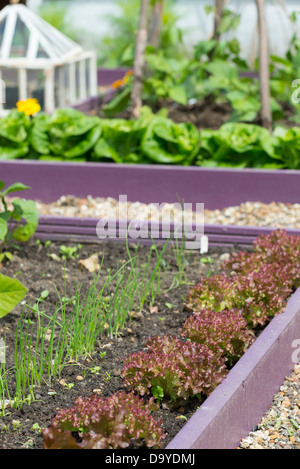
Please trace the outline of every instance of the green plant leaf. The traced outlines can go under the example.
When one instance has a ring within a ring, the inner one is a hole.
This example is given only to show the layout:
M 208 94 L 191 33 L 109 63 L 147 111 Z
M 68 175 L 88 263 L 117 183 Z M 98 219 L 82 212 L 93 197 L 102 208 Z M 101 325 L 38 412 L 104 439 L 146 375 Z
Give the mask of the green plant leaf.
M 9 313 L 16 307 L 19 302 L 23 300 L 27 292 L 27 289 L 19 280 L 10 278 L 1 274 L 0 275 L 0 319 Z
M 4 240 L 7 233 L 7 223 L 4 219 L 0 218 L 0 240 Z
M 30 200 L 17 199 L 13 201 L 14 211 L 12 214 L 13 219 L 21 221 L 23 218 L 26 222 L 25 226 L 22 224 L 13 230 L 12 234 L 13 238 L 20 242 L 25 242 L 35 233 L 38 223 L 38 213 L 37 208 L 35 202 Z
M 111 117 L 119 113 L 128 107 L 130 101 L 131 95 L 131 89 L 128 85 L 119 93 L 105 106 L 103 108 L 104 115 L 107 117 Z
M 0 160 L 7 160 L 21 158 L 27 156 L 27 155 L 29 151 L 29 147 L 27 144 L 23 144 L 18 146 L 14 146 L 13 144 L 10 146 L 6 145 L 2 147 L 1 142 L 0 140 Z
M 180 85 L 178 85 L 169 89 L 169 95 L 172 100 L 180 104 L 185 105 L 187 104 L 187 97 L 185 87 Z
M 27 190 L 31 189 L 30 187 L 18 182 L 19 183 L 15 183 L 10 186 L 4 191 L 3 190 L 3 195 L 6 195 L 13 192 L 17 192 L 25 190 Z
M 33 120 L 30 137 L 30 141 L 32 146 L 34 150 L 43 155 L 50 155 L 50 149 L 49 145 L 50 141 L 47 127 L 49 119 L 49 115 L 39 114 Z

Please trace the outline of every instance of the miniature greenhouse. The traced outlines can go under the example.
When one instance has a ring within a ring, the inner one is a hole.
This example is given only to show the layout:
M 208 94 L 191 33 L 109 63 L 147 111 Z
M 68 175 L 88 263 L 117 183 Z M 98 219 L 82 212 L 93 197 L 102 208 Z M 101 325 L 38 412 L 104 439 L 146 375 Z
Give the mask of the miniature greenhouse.
M 97 75 L 96 54 L 91 51 L 87 51 L 64 35 L 42 19 L 24 4 L 7 5 L 0 13 L 0 72 L 1 86 L 0 113 L 4 114 L 16 106 L 16 101 L 31 98 L 38 99 L 44 112 L 52 112 L 57 108 L 74 104 L 89 97 L 97 95 Z

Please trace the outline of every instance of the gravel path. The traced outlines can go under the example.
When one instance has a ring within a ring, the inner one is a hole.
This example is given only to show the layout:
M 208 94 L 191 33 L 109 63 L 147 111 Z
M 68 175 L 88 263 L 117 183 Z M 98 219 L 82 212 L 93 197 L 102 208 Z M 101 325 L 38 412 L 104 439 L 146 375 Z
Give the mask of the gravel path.
M 241 441 L 239 449 L 300 449 L 300 365 L 295 365 L 293 373 L 285 380 L 278 393 L 274 396 L 273 403 L 257 426 L 257 430 L 250 432 L 248 436 Z
M 116 200 L 111 198 L 95 198 L 88 196 L 87 198 L 81 199 L 70 196 L 62 196 L 59 200 L 51 204 L 45 204 L 37 202 L 39 212 L 44 215 L 49 215 L 73 217 L 88 217 L 96 218 L 105 217 L 109 218 L 132 219 L 146 220 L 151 217 L 156 220 L 161 219 L 169 215 L 171 220 L 178 222 L 182 222 L 182 211 L 172 204 L 166 204 L 160 208 L 154 205 L 146 205 L 139 202 L 134 202 L 120 203 Z M 247 202 L 238 206 L 225 208 L 224 210 L 204 210 L 205 224 L 224 225 L 236 225 L 261 226 L 283 228 L 296 228 L 300 229 L 300 204 L 288 204 L 278 203 L 264 204 L 260 202 Z M 195 220 L 195 215 L 191 212 L 185 212 L 186 220 L 191 221 Z

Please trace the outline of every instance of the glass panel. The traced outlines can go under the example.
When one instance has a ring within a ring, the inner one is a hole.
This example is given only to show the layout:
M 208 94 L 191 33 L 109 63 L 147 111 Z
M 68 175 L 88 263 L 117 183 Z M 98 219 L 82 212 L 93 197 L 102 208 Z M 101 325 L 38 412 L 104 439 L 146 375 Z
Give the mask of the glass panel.
M 37 53 L 37 58 L 49 58 L 49 54 L 48 54 L 40 43 L 39 44 L 39 45 Z
M 7 19 L 3 20 L 0 24 L 0 38 L 3 38 L 5 28 L 6 20 Z
M 10 57 L 25 57 L 27 52 L 29 40 L 30 33 L 28 29 L 22 21 L 18 17 L 17 21 L 10 52 Z
M 16 104 L 19 99 L 18 79 L 18 75 L 17 70 L 13 69 L 2 69 L 2 79 L 4 83 L 5 95 L 5 99 L 3 104 L 3 108 L 7 110 L 11 109 L 16 108 Z
M 45 82 L 45 78 L 44 71 L 42 70 L 28 70 L 27 73 L 29 98 L 34 98 L 38 100 L 40 104 L 42 111 L 44 110 L 44 100 Z

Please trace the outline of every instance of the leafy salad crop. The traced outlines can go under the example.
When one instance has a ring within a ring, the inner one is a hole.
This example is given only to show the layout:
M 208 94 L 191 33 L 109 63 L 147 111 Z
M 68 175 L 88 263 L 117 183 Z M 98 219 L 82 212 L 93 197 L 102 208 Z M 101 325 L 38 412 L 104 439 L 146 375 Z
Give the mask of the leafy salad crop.
M 75 109 L 60 109 L 49 115 L 41 113 L 31 118 L 14 109 L 8 116 L 0 120 L 0 160 L 23 158 L 62 161 L 60 160 L 74 161 L 113 162 L 119 164 L 159 164 L 212 167 L 258 168 L 273 169 L 300 169 L 300 132 L 298 126 L 290 127 L 276 126 L 272 134 L 266 129 L 258 125 L 240 122 L 227 122 L 216 130 L 205 129 L 199 130 L 190 122 L 177 123 L 168 117 L 166 108 L 155 113 L 147 106 L 143 106 L 140 119 L 106 118 L 86 115 Z

